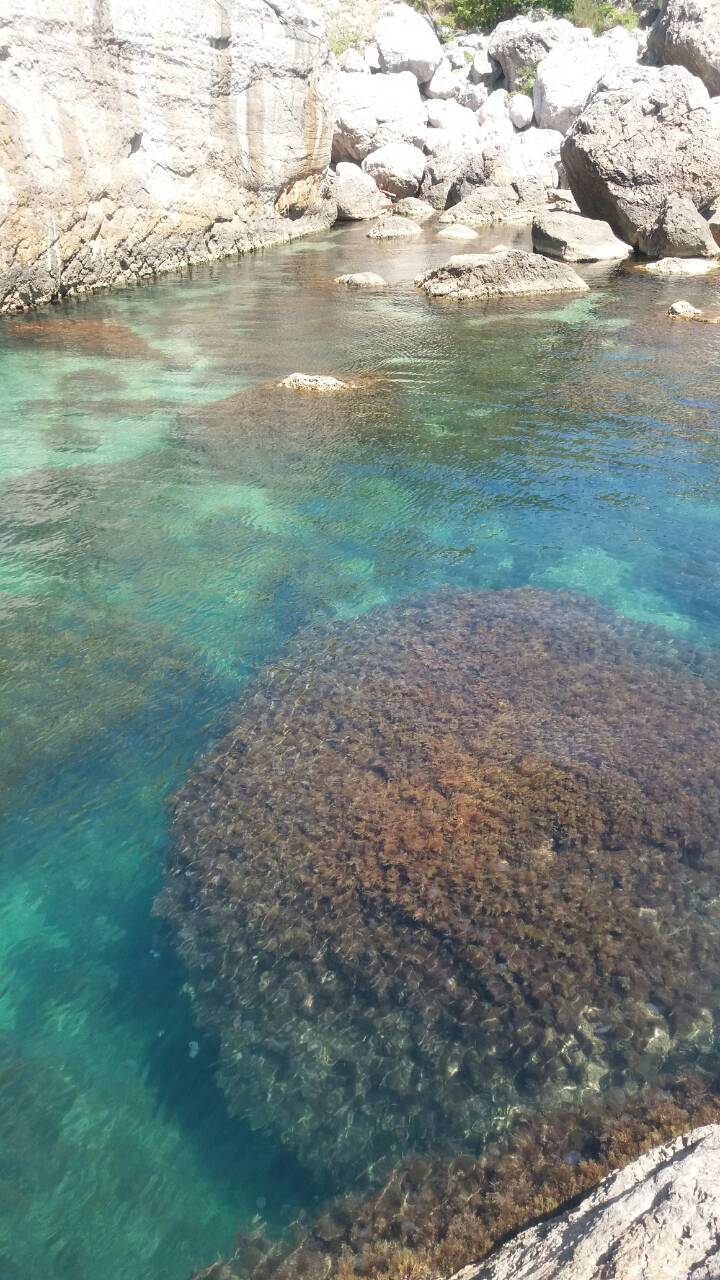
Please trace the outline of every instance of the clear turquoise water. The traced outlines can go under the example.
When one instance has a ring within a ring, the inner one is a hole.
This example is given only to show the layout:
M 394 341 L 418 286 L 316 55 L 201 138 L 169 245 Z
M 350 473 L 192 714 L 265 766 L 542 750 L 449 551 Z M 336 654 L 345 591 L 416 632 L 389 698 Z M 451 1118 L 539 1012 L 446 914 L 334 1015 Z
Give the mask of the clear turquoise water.
M 2 797 L 0 927 L 0 1273 L 4 1280 L 95 1280 L 180 1280 L 227 1248 L 234 1229 L 258 1216 L 278 1230 L 321 1193 L 271 1140 L 227 1119 L 213 1080 L 214 1045 L 193 1025 L 183 972 L 151 907 L 161 881 L 166 798 L 215 736 L 242 686 L 293 632 L 311 620 L 357 613 L 422 588 L 536 585 L 583 590 L 621 611 L 711 646 L 720 641 L 720 502 L 720 330 L 666 320 L 666 305 L 680 295 L 703 306 L 718 302 L 713 283 L 672 284 L 598 271 L 590 296 L 457 309 L 428 304 L 410 283 L 419 270 L 449 253 L 429 232 L 413 245 L 372 244 L 355 228 L 143 288 L 65 305 L 0 327 L 0 793 Z M 349 402 L 280 399 L 269 384 L 293 370 L 378 373 L 390 380 Z M 98 354 L 88 333 L 98 321 L 127 326 L 148 345 L 138 355 Z M 380 269 L 394 286 L 385 294 L 346 294 L 331 283 L 336 273 Z

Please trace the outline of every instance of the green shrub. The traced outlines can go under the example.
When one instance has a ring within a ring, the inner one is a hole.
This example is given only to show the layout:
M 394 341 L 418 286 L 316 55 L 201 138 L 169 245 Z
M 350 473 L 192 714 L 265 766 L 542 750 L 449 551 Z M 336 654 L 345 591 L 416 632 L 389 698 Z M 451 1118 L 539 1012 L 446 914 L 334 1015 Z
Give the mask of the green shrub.
M 595 35 L 600 35 L 615 26 L 621 26 L 629 30 L 635 29 L 638 24 L 638 17 L 632 10 L 617 7 L 607 0 L 574 0 L 571 17 L 577 27 L 590 27 Z
M 523 13 L 527 13 L 537 6 L 530 0 L 453 0 L 452 6 L 458 25 L 470 29 L 479 29 L 490 30 L 501 21 Z M 555 16 L 572 16 L 573 8 L 573 0 L 547 0 L 543 5 L 543 10 Z

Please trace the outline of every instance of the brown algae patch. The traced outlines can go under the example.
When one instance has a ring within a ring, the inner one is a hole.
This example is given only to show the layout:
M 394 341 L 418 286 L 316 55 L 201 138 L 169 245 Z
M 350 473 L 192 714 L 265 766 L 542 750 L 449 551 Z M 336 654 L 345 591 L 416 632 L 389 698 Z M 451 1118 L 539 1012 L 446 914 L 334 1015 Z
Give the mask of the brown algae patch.
M 174 802 L 174 837 L 159 910 L 176 925 L 179 950 L 189 967 L 198 1017 L 221 1039 L 219 1074 L 231 1110 L 275 1132 L 309 1166 L 347 1181 L 421 1151 L 477 1150 L 521 1110 L 560 1107 L 611 1087 L 635 1089 L 681 1061 L 698 1061 L 711 1044 L 719 962 L 720 665 L 713 655 L 683 649 L 657 628 L 631 623 L 581 597 L 527 589 L 503 592 L 438 594 L 304 634 L 259 679 L 240 705 L 235 728 L 210 754 Z
M 71 353 L 101 358 L 124 358 L 144 360 L 150 359 L 155 353 L 148 342 L 127 325 L 103 319 L 83 319 L 64 317 L 50 313 L 42 317 L 24 318 L 10 322 L 7 327 L 12 336 L 41 346 L 65 350 Z

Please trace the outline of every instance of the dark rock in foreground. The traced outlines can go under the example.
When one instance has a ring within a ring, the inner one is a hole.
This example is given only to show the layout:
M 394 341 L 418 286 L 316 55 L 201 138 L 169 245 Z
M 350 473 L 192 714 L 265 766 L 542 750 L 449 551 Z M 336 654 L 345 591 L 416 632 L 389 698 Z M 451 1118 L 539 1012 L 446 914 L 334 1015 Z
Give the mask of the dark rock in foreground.
M 611 1085 L 631 1087 L 710 1045 L 720 952 L 717 904 L 720 816 L 720 671 L 715 657 L 679 649 L 663 632 L 629 623 L 585 600 L 550 592 L 524 590 L 482 594 L 442 594 L 306 634 L 260 680 L 241 705 L 236 726 L 176 799 L 174 840 L 160 909 L 177 926 L 180 951 L 190 967 L 198 1017 L 221 1038 L 220 1076 L 231 1110 L 273 1130 L 316 1170 L 350 1179 L 378 1160 L 397 1162 L 413 1150 L 475 1149 L 520 1106 L 552 1106 Z

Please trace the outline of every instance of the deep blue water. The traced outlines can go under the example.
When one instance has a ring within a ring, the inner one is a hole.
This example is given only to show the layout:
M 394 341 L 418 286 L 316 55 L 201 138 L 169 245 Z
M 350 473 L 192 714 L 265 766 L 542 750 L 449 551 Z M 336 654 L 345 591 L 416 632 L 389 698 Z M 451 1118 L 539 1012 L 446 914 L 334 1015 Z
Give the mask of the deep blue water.
M 680 295 L 703 306 L 717 303 L 718 287 L 705 281 L 669 285 L 635 273 L 591 272 L 592 294 L 458 309 L 429 304 L 411 285 L 419 269 L 448 255 L 429 230 L 413 245 L 372 244 L 358 227 L 134 290 L 72 302 L 0 325 L 0 542 L 2 881 L 0 900 L 0 1272 L 4 1279 L 110 1280 L 179 1280 L 226 1248 L 235 1228 L 258 1216 L 279 1230 L 320 1192 L 272 1140 L 228 1119 L 213 1079 L 215 1045 L 193 1025 L 185 977 L 151 905 L 161 883 L 167 797 L 222 728 L 238 692 L 290 635 L 310 621 L 355 614 L 421 589 L 538 585 L 579 590 L 703 645 L 719 644 L 720 329 L 667 320 L 666 305 Z M 272 383 L 293 370 L 384 375 L 353 401 L 278 401 Z M 347 294 L 332 284 L 336 273 L 380 269 L 393 286 L 384 294 Z

